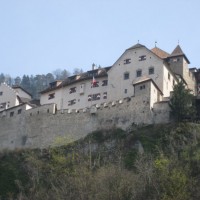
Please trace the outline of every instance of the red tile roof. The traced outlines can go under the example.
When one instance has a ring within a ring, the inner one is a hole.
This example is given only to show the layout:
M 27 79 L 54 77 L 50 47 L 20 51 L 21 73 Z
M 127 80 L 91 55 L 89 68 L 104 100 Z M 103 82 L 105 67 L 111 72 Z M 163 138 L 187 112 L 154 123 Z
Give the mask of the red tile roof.
M 162 59 L 163 59 L 167 58 L 170 54 L 157 47 L 153 47 L 155 48 L 151 49 L 152 52 Z

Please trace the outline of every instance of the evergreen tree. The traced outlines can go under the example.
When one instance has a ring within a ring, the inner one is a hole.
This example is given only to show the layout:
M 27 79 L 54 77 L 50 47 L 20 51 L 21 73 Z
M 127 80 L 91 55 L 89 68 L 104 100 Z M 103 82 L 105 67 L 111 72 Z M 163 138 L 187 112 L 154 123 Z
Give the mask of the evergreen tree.
M 21 79 L 18 75 L 14 80 L 14 84 L 16 85 L 20 85 L 21 81 Z
M 73 72 L 74 75 L 77 75 L 83 73 L 83 70 L 78 68 L 75 68 Z
M 49 86 L 49 82 L 50 83 L 54 81 L 54 77 L 52 73 L 48 73 L 47 75 L 46 73 L 46 85 Z
M 5 76 L 2 72 L 0 75 L 0 83 L 6 82 L 5 81 Z
M 63 70 L 61 73 L 60 80 L 64 80 L 68 78 L 70 75 L 70 74 L 67 70 Z
M 170 100 L 169 105 L 171 109 L 171 113 L 175 120 L 180 122 L 181 121 L 187 118 L 192 118 L 195 116 L 194 97 L 191 93 L 191 90 L 187 89 L 184 84 L 183 82 L 179 82 L 178 84 L 174 86 L 174 88 L 172 96 Z
M 23 76 L 20 86 L 26 90 L 26 91 L 31 93 L 31 88 L 30 79 L 28 75 L 23 75 Z
M 7 84 L 11 86 L 13 84 L 13 80 L 10 75 L 6 74 L 5 76 L 5 80 L 4 80 L 6 84 Z

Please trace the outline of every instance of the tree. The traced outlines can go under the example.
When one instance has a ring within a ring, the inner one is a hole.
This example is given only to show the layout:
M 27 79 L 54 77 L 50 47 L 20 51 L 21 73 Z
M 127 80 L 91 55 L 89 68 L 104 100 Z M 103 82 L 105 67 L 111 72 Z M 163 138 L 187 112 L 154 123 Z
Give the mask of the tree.
M 55 69 L 57 70 L 53 71 L 53 75 L 54 75 L 56 80 L 59 80 L 61 76 L 62 72 L 61 69 Z
M 54 77 L 52 73 L 48 73 L 47 75 L 46 73 L 46 78 L 47 86 L 49 86 L 49 82 L 50 83 L 54 81 Z
M 178 84 L 174 86 L 173 91 L 173 93 L 169 103 L 169 105 L 171 109 L 171 113 L 175 120 L 179 122 L 182 121 L 187 118 L 192 118 L 195 116 L 194 97 L 190 89 L 185 88 L 185 86 L 183 82 L 179 82 Z
M 20 85 L 21 81 L 21 79 L 18 75 L 14 80 L 14 84 L 16 85 Z
M 13 82 L 13 80 L 10 75 L 6 74 L 5 76 L 5 80 L 4 80 L 6 84 L 10 85 L 11 86 Z
M 67 70 L 63 69 L 65 70 L 61 71 L 61 75 L 59 79 L 63 80 L 67 79 L 70 75 L 70 74 Z
M 83 70 L 78 68 L 74 68 L 73 73 L 73 75 L 77 75 L 83 73 Z
M 0 75 L 0 83 L 6 82 L 5 81 L 5 76 L 2 72 Z
M 26 91 L 31 92 L 31 90 L 30 79 L 28 75 L 23 75 L 22 80 L 20 84 L 20 86 L 26 90 Z

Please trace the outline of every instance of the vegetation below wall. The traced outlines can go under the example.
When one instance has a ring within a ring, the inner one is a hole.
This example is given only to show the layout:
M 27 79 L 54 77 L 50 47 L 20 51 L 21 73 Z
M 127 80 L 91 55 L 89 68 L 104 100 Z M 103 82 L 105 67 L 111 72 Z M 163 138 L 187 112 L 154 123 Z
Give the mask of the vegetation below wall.
M 132 200 L 150 200 L 154 199 L 161 200 L 173 200 L 200 199 L 200 125 L 189 123 L 181 123 L 177 124 L 173 124 L 142 127 L 134 127 L 127 132 L 117 129 L 106 131 L 97 131 L 89 135 L 85 138 L 69 145 L 53 148 L 45 149 L 5 151 L 0 153 L 0 199 L 36 200 L 57 200 L 61 199 L 78 200 Z

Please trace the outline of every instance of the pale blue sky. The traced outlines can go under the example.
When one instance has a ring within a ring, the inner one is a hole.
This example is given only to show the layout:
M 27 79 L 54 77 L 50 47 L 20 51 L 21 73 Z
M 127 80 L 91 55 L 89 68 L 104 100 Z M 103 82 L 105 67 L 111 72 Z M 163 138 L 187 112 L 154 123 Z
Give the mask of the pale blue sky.
M 0 0 L 0 73 L 9 74 L 13 77 L 27 75 L 45 74 L 53 71 L 59 68 L 71 71 L 75 68 L 81 68 L 85 71 L 91 69 L 92 63 L 105 67 L 110 66 L 116 61 L 125 50 L 139 41 L 148 48 L 153 48 L 156 40 L 159 48 L 171 53 L 178 43 L 178 39 L 182 49 L 190 61 L 190 67 L 200 67 L 200 57 L 199 53 L 200 41 L 200 0 L 170 0 L 166 1 L 158 0 L 67 0 Z

